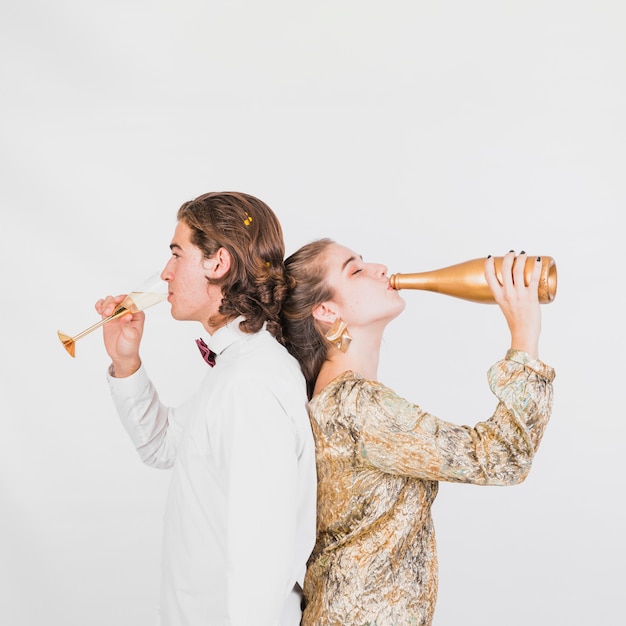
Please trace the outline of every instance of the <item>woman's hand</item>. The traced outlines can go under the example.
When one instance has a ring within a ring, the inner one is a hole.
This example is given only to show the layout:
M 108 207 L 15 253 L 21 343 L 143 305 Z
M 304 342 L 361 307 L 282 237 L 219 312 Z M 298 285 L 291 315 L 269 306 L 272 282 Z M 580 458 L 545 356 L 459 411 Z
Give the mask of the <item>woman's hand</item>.
M 133 314 L 129 313 L 110 321 L 103 326 L 103 333 L 105 348 L 112 360 L 114 376 L 120 378 L 129 376 L 138 370 L 141 364 L 139 353 L 139 346 L 142 338 L 145 315 L 142 311 Z M 103 318 L 114 312 L 116 308 L 124 299 L 125 295 L 114 296 L 108 296 L 98 301 L 95 306 L 96 310 Z
M 524 271 L 527 255 L 523 252 L 517 257 L 512 250 L 503 257 L 500 281 L 496 275 L 494 257 L 488 257 L 485 262 L 485 277 L 496 301 L 504 315 L 511 333 L 511 348 L 524 351 L 536 357 L 538 356 L 538 347 L 541 328 L 541 313 L 538 295 L 538 287 L 542 263 L 540 258 L 533 261 L 534 265 L 529 284 L 525 286 Z

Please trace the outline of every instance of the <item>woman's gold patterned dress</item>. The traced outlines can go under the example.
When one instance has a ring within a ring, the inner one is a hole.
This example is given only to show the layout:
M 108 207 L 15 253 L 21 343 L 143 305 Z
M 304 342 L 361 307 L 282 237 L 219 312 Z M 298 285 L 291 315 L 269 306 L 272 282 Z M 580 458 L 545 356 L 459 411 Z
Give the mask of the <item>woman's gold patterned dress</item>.
M 378 382 L 369 381 L 352 372 L 345 372 L 310 401 L 310 413 L 316 444 L 318 480 L 317 542 L 309 561 L 304 590 L 306 602 L 302 626 L 425 626 L 431 624 L 437 595 L 437 560 L 431 507 L 438 490 L 438 481 L 462 482 L 483 485 L 512 485 L 525 480 L 551 412 L 553 369 L 525 352 L 509 350 L 504 359 L 491 367 L 488 374 L 490 388 L 499 401 L 493 417 L 471 428 L 442 421 L 411 404 Z

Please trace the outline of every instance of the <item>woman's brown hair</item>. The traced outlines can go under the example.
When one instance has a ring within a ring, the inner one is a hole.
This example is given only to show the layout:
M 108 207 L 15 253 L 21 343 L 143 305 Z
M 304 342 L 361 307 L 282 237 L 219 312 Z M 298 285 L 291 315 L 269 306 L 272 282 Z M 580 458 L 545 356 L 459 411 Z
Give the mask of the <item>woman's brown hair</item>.
M 282 229 L 276 216 L 267 204 L 255 197 L 241 192 L 211 192 L 184 203 L 179 209 L 177 218 L 191 228 L 191 242 L 201 250 L 205 258 L 212 258 L 221 247 L 229 251 L 232 260 L 231 267 L 225 277 L 215 283 L 220 285 L 223 297 L 219 312 L 219 319 L 210 322 L 229 321 L 241 315 L 246 319 L 241 325 L 242 330 L 249 333 L 258 332 L 266 321 L 268 331 L 282 342 L 282 331 L 279 319 L 279 312 L 287 290 L 283 262 L 285 251 Z
M 291 354 L 298 360 L 306 380 L 308 395 L 311 399 L 317 377 L 323 363 L 326 359 L 330 343 L 323 337 L 323 331 L 313 317 L 312 312 L 315 307 L 333 297 L 333 292 L 326 282 L 326 265 L 324 261 L 325 254 L 329 246 L 335 244 L 333 240 L 325 238 L 308 243 L 285 260 L 285 268 L 289 291 L 283 303 L 281 318 L 285 345 Z

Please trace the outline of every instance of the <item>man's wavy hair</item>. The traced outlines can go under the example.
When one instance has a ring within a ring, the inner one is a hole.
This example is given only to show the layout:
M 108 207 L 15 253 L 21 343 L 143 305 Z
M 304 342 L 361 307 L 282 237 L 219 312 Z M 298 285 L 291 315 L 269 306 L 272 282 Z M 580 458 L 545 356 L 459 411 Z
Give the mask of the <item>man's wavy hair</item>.
M 238 192 L 211 192 L 184 203 L 178 211 L 177 218 L 191 229 L 191 243 L 198 247 L 206 258 L 211 258 L 222 247 L 228 250 L 232 259 L 230 270 L 222 279 L 208 281 L 221 287 L 223 297 L 218 316 L 211 319 L 210 324 L 227 322 L 241 315 L 246 319 L 241 324 L 242 331 L 250 333 L 257 332 L 267 321 L 267 330 L 282 343 L 283 339 L 279 317 L 281 306 L 287 291 L 284 270 L 285 245 L 281 226 L 275 214 L 265 203 L 253 196 Z

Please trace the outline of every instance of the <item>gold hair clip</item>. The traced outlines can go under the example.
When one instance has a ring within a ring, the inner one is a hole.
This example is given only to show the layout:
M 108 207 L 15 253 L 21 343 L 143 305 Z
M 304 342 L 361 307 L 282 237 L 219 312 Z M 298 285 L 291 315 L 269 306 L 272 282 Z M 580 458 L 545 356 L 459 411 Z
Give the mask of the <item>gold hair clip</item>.
M 345 353 L 350 343 L 352 338 L 348 330 L 345 322 L 338 317 L 334 322 L 330 328 L 325 334 L 325 338 L 336 346 L 340 351 Z
M 252 220 L 252 218 L 246 210 L 245 213 L 247 217 L 244 221 L 244 225 L 248 226 L 251 224 Z

